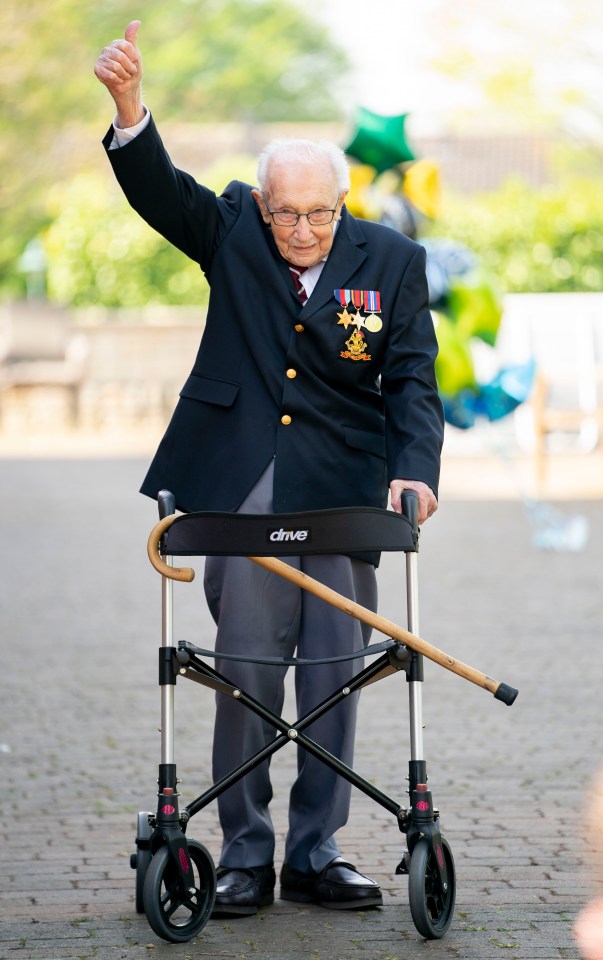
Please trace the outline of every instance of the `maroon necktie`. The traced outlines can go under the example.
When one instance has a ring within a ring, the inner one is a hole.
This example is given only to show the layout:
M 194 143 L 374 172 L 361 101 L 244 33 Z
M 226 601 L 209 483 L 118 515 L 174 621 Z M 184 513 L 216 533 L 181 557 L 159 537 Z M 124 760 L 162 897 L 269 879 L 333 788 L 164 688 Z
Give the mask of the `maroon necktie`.
M 288 262 L 289 269 L 293 278 L 298 296 L 302 304 L 305 304 L 308 298 L 305 290 L 301 282 L 300 277 L 303 270 Z

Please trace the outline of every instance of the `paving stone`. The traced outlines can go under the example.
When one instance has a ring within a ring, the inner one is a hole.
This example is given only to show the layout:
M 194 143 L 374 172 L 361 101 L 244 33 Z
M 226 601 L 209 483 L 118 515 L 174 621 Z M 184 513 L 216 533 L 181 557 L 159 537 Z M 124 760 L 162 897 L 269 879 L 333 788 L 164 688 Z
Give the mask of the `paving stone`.
M 146 558 L 146 539 L 155 519 L 154 506 L 136 493 L 146 465 L 142 460 L 93 460 L 4 460 L 0 472 L 4 549 L 0 563 L 0 629 L 4 640 L 0 692 L 4 708 L 0 734 L 0 766 L 4 788 L 0 835 L 0 960 L 189 960 L 261 957 L 265 960 L 393 960 L 468 958 L 483 960 L 577 960 L 571 921 L 594 890 L 601 857 L 585 827 L 583 804 L 601 757 L 599 652 L 603 602 L 600 588 L 603 512 L 598 501 L 562 504 L 563 511 L 585 514 L 590 524 L 590 540 L 582 553 L 560 555 L 535 551 L 526 517 L 519 501 L 444 502 L 422 533 L 420 563 L 421 634 L 457 658 L 521 689 L 512 709 L 454 675 L 427 662 L 424 704 L 429 780 L 457 866 L 457 909 L 450 931 L 442 941 L 423 942 L 414 927 L 408 906 L 407 879 L 394 874 L 406 842 L 393 816 L 357 792 L 341 840 L 344 854 L 383 885 L 384 908 L 359 915 L 282 902 L 241 921 L 211 922 L 188 944 L 164 944 L 134 910 L 134 875 L 129 866 L 138 811 L 154 808 L 159 747 L 156 660 L 160 636 L 160 585 Z M 400 674 L 366 690 L 361 697 L 356 763 L 358 771 L 402 804 L 407 804 L 408 716 L 406 679 Z M 178 683 L 176 717 L 177 758 L 185 803 L 209 786 L 209 746 L 213 721 L 213 695 L 192 684 Z M 211 647 L 214 635 L 199 579 L 175 588 L 178 634 Z M 286 749 L 273 759 L 278 863 L 282 859 L 287 818 L 286 799 L 295 771 L 295 749 Z M 400 600 L 404 561 L 387 555 L 380 569 L 380 613 L 403 624 Z M 216 810 L 210 806 L 191 821 L 189 834 L 220 855 Z M 295 717 L 290 684 L 284 716 Z

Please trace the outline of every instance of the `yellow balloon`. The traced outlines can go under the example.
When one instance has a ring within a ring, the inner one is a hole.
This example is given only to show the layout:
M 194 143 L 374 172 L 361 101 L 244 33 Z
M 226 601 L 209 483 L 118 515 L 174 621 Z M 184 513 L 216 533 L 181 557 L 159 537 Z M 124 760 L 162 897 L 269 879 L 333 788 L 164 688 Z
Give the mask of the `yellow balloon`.
M 441 203 L 441 192 L 439 168 L 435 162 L 428 159 L 421 159 L 412 164 L 406 169 L 403 184 L 403 191 L 413 205 L 422 213 L 430 219 L 435 219 L 439 215 Z
M 369 165 L 361 164 L 351 164 L 350 169 L 350 191 L 346 198 L 346 207 L 353 216 L 363 219 L 379 219 L 381 212 L 378 196 L 373 186 L 376 175 L 375 169 Z

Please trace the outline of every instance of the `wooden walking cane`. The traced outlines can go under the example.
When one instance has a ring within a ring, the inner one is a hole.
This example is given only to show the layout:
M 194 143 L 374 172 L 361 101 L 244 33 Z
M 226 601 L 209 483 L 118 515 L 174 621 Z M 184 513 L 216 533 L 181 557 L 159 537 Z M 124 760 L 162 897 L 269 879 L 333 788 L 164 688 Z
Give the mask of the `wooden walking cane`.
M 470 666 L 452 657 L 431 644 L 378 614 L 349 599 L 277 558 L 250 556 L 248 559 L 324 600 L 333 606 L 410 648 L 453 673 L 492 693 L 495 698 L 510 706 L 515 700 L 519 691 L 507 684 L 499 682 Z M 152 530 L 148 543 L 148 553 L 151 563 L 161 575 L 177 581 L 191 582 L 195 575 L 193 568 L 168 566 L 161 558 L 159 548 L 161 537 L 177 516 L 170 515 L 159 522 Z

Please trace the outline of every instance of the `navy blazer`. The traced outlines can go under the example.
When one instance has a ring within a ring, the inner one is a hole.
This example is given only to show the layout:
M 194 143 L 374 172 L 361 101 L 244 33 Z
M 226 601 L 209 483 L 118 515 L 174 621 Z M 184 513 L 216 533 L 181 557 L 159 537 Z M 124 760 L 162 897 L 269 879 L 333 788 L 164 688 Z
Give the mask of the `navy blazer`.
M 274 511 L 283 512 L 361 505 L 385 507 L 390 479 L 401 478 L 425 481 L 437 494 L 444 420 L 433 367 L 438 348 L 428 307 L 424 248 L 386 226 L 354 219 L 344 207 L 332 248 L 313 294 L 302 309 L 288 270 L 246 184 L 234 180 L 219 197 L 171 164 L 152 119 L 145 131 L 125 147 L 107 152 L 115 173 L 131 205 L 161 235 L 201 265 L 211 287 L 208 315 L 198 354 L 173 415 L 142 486 L 142 492 L 154 498 L 162 487 L 174 492 L 179 510 L 236 510 L 269 463 L 275 457 Z M 340 321 L 344 310 L 335 293 L 341 289 L 379 293 L 381 329 L 360 328 L 362 335 L 349 342 L 357 327 Z M 108 150 L 113 134 L 111 129 L 103 142 Z

